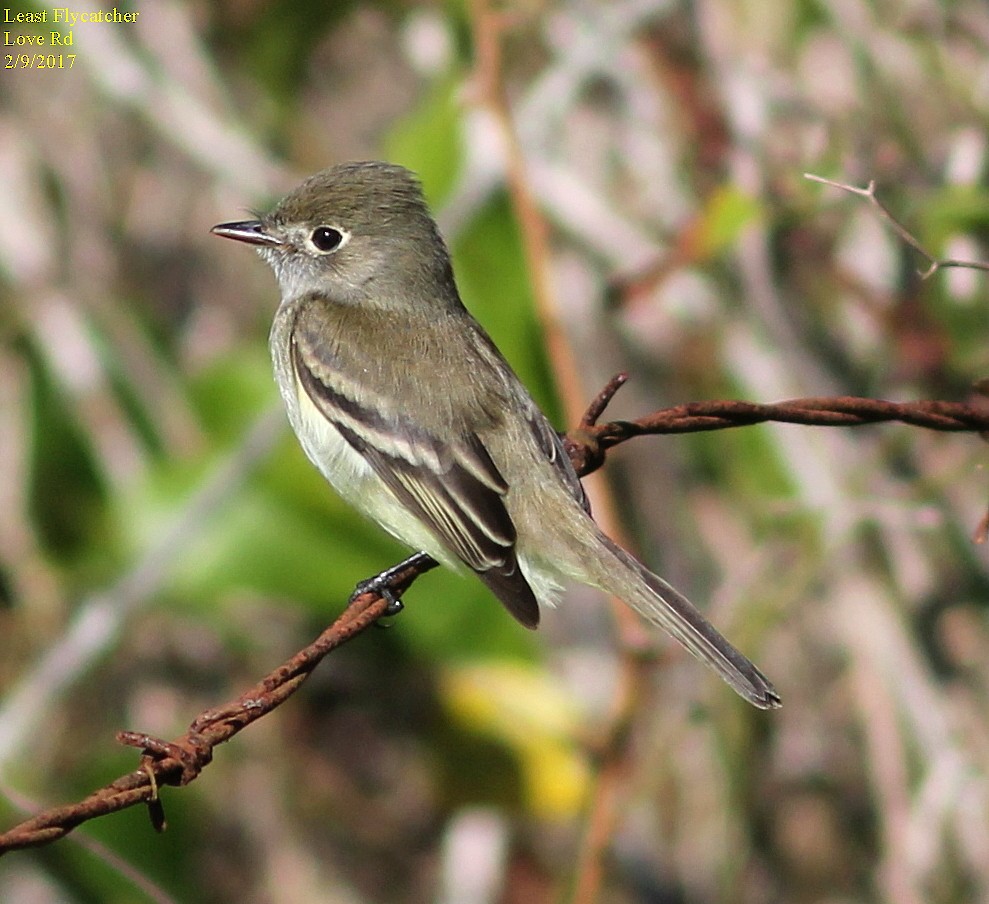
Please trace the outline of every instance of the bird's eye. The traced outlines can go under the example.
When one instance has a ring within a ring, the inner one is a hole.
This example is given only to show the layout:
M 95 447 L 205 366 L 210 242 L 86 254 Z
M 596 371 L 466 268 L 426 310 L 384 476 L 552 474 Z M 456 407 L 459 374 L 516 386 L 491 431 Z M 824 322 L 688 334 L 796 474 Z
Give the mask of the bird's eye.
M 337 250 L 343 243 L 346 235 L 340 230 L 331 226 L 322 225 L 315 228 L 311 233 L 310 240 L 316 250 L 323 253 L 328 253 Z

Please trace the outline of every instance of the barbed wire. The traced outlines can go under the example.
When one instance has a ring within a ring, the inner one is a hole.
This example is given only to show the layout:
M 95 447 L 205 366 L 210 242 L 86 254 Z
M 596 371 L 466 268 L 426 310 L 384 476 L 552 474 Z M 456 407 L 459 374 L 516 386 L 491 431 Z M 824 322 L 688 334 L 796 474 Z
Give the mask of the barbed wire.
M 57 840 L 84 822 L 142 803 L 148 806 L 152 825 L 160 832 L 166 823 L 158 790 L 162 785 L 183 786 L 195 780 L 212 760 L 214 749 L 291 697 L 326 655 L 350 640 L 396 608 L 402 595 L 420 575 L 438 565 L 432 558 L 420 552 L 359 586 L 341 615 L 319 637 L 234 700 L 199 714 L 184 735 L 169 742 L 138 732 L 119 732 L 117 741 L 142 750 L 141 766 L 75 803 L 49 809 L 0 834 L 0 854 Z M 694 402 L 663 409 L 634 420 L 597 423 L 612 398 L 629 377 L 618 373 L 589 405 L 579 425 L 563 439 L 578 475 L 585 476 L 603 465 L 608 450 L 636 436 L 716 430 L 769 422 L 816 426 L 853 426 L 895 421 L 932 430 L 989 434 L 989 400 L 984 383 L 978 385 L 972 404 L 942 401 L 897 402 L 859 397 L 804 398 L 764 404 L 733 400 Z M 975 539 L 984 539 L 989 516 L 981 523 Z

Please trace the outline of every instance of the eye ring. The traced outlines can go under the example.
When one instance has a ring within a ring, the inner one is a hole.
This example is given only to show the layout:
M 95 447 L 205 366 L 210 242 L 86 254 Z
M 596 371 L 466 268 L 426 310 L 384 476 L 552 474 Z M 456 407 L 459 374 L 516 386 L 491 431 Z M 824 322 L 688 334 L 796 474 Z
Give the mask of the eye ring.
M 349 235 L 339 228 L 324 224 L 314 228 L 309 237 L 309 242 L 316 251 L 321 254 L 331 253 L 339 249 L 346 241 Z

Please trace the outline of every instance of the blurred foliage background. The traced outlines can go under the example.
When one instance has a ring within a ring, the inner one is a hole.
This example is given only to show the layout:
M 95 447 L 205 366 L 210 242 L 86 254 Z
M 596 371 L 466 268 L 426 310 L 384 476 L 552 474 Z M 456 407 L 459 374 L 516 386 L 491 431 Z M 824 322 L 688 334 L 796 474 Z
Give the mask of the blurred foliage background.
M 806 170 L 861 185 L 876 179 L 880 196 L 934 255 L 988 258 L 989 7 L 981 0 L 519 0 L 500 5 L 501 77 L 531 191 L 550 226 L 552 291 L 583 380 L 583 398 L 559 397 L 506 177 L 506 137 L 475 76 L 479 1 L 148 0 L 134 25 L 76 25 L 72 70 L 3 70 L 0 83 L 0 769 L 4 826 L 32 807 L 73 800 L 135 766 L 137 756 L 112 741 L 119 727 L 174 737 L 202 709 L 229 699 L 310 639 L 340 610 L 353 586 L 404 553 L 335 500 L 285 429 L 265 347 L 277 293 L 268 269 L 245 250 L 209 236 L 209 226 L 270 204 L 305 175 L 344 159 L 387 158 L 417 170 L 451 244 L 462 295 L 557 423 L 620 369 L 633 376 L 608 413 L 628 417 L 682 401 L 729 396 L 761 401 L 829 393 L 960 400 L 989 369 L 985 277 L 969 269 L 918 278 L 922 262 L 860 199 L 803 180 Z M 989 897 L 989 593 L 985 549 L 970 540 L 989 499 L 981 439 L 892 426 L 844 431 L 779 426 L 633 441 L 612 454 L 605 472 L 631 542 L 773 678 L 785 701 L 780 712 L 756 713 L 664 637 L 633 699 L 622 709 L 621 657 L 608 605 L 576 590 L 534 636 L 518 628 L 476 581 L 434 571 L 416 584 L 391 629 L 369 632 L 329 657 L 297 697 L 226 746 L 194 786 L 163 792 L 170 830 L 156 837 L 140 808 L 91 823 L 52 847 L 7 856 L 0 865 L 0 901 L 513 902 L 593 899 L 594 887 L 574 863 L 596 860 L 604 902 L 966 902 Z M 617 817 L 595 843 L 590 801 L 612 793 Z M 22 0 L 13 12 L 52 8 Z

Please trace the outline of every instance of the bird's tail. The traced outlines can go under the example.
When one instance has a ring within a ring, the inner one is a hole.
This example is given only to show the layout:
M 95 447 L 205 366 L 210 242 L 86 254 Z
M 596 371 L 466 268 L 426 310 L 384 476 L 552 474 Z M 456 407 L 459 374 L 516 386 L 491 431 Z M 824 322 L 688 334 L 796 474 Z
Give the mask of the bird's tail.
M 623 599 L 644 617 L 669 633 L 697 658 L 711 667 L 740 695 L 757 707 L 764 709 L 778 708 L 781 704 L 780 697 L 772 684 L 759 669 L 727 641 L 685 597 L 601 533 L 601 538 L 614 561 L 610 563 L 598 563 L 602 568 L 603 574 L 594 574 L 589 582 Z

